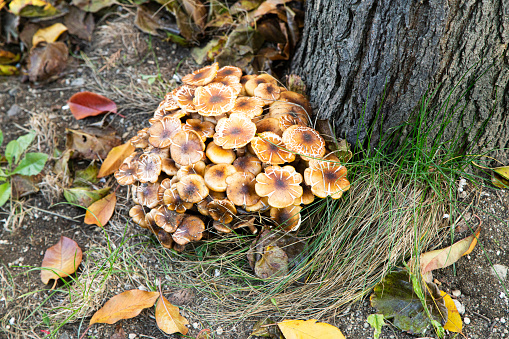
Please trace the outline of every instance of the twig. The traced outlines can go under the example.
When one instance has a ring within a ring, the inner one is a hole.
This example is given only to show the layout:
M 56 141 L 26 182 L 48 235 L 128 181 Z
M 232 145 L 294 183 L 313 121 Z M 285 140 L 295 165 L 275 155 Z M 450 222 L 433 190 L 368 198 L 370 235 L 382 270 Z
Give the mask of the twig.
M 481 318 L 489 323 L 491 323 L 491 319 L 490 319 L 487 317 L 483 315 L 476 312 L 472 312 L 474 311 L 470 312 L 474 315 L 475 315 Z
M 52 212 L 34 206 L 26 205 L 28 208 L 32 208 L 42 212 L 56 216 L 72 221 L 77 221 L 73 218 L 65 216 Z M 80 216 L 81 218 L 81 215 Z

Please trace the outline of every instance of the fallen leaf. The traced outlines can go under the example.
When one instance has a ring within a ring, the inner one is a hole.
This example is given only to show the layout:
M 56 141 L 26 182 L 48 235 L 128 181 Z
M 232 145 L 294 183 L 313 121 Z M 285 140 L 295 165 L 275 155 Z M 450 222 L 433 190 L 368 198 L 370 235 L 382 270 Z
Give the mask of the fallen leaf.
M 505 178 L 497 173 L 492 173 L 492 178 L 491 178 L 493 185 L 499 188 L 506 189 L 504 188 L 509 188 L 509 180 Z
M 264 250 L 264 252 L 259 260 L 255 264 L 254 271 L 256 276 L 263 279 L 271 277 L 283 276 L 288 273 L 288 257 L 284 250 L 275 245 L 273 246 L 267 246 Z
M 14 14 L 18 16 L 25 17 L 44 17 L 56 15 L 59 11 L 50 3 L 42 0 L 12 0 L 9 5 L 9 10 Z
M 11 181 L 12 195 L 13 199 L 17 200 L 22 197 L 35 193 L 39 191 L 38 187 L 34 181 L 34 176 L 29 176 L 15 175 L 11 177 Z
M 291 0 L 266 0 L 258 7 L 253 16 L 256 18 L 267 14 L 275 13 L 278 5 L 282 5 L 288 2 L 293 1 Z
M 117 146 L 111 149 L 106 158 L 102 164 L 98 174 L 97 173 L 97 178 L 101 178 L 111 174 L 115 172 L 120 166 L 124 160 L 126 158 L 130 155 L 135 151 L 135 147 L 129 141 L 119 146 Z
M 313 319 L 308 320 L 285 320 L 279 323 L 278 326 L 286 339 L 345 339 L 345 337 L 337 327 L 326 323 L 320 323 Z
M 116 196 L 114 192 L 95 202 L 89 206 L 86 212 L 84 222 L 87 224 L 94 224 L 102 228 L 110 219 L 114 211 L 116 204 Z
M 157 324 L 160 329 L 167 334 L 171 334 L 179 332 L 185 335 L 189 329 L 184 325 L 189 324 L 188 320 L 180 315 L 178 307 L 173 305 L 163 296 L 161 296 L 158 301 L 156 307 L 156 311 L 155 315 Z
M 445 305 L 447 308 L 448 314 L 446 323 L 443 327 L 447 330 L 457 333 L 461 333 L 463 324 L 461 317 L 453 300 L 450 295 L 443 291 L 440 291 L 441 296 L 444 298 Z
M 117 2 L 114 0 L 73 0 L 71 4 L 87 12 L 95 13 L 104 8 L 111 6 Z
M 25 49 L 29 51 L 31 50 L 33 46 L 32 45 L 33 35 L 42 27 L 38 24 L 29 22 L 23 26 L 23 28 L 19 35 L 19 38 L 24 46 Z
M 213 61 L 220 51 L 226 42 L 226 39 L 211 39 L 205 46 L 201 47 L 193 47 L 191 50 L 191 55 L 196 62 L 200 65 L 207 61 Z
M 232 31 L 228 36 L 227 42 L 218 54 L 215 59 L 220 65 L 235 65 L 241 68 L 246 69 L 264 42 L 264 39 L 258 31 L 247 25 L 240 25 Z
M 7 76 L 18 75 L 19 73 L 19 71 L 17 67 L 16 66 L 6 65 L 0 65 L 0 75 L 3 76 Z
M 371 314 L 367 317 L 367 321 L 371 326 L 374 330 L 374 339 L 379 339 L 381 332 L 382 325 L 383 326 L 387 324 L 384 321 L 384 315 L 382 314 Z
M 74 35 L 83 40 L 90 42 L 92 38 L 92 34 L 95 25 L 94 20 L 93 14 L 83 11 L 78 8 L 71 6 L 69 9 L 69 11 L 64 18 L 64 23 L 68 29 L 68 33 Z
M 191 16 L 193 20 L 196 25 L 203 29 L 206 23 L 207 17 L 207 11 L 203 3 L 199 0 L 181 0 L 182 5 L 187 13 Z
M 506 179 L 509 180 L 509 166 L 503 166 L 505 167 L 501 167 L 493 168 L 492 170 Z
M 49 280 L 66 277 L 75 272 L 82 260 L 82 250 L 75 241 L 64 236 L 61 236 L 59 242 L 46 250 L 41 267 L 47 269 L 41 270 L 41 279 L 44 284 L 48 284 Z
M 74 182 L 76 186 L 88 186 L 88 185 L 97 183 L 99 180 L 97 176 L 99 169 L 96 162 L 94 161 L 88 165 L 85 169 L 77 170 L 75 171 L 75 175 Z
M 4 50 L 0 50 L 0 64 L 3 65 L 14 63 L 19 61 L 21 57 L 21 56 L 18 52 L 18 54 L 13 53 L 9 51 Z
M 117 113 L 117 105 L 111 100 L 101 95 L 91 92 L 85 91 L 74 94 L 68 101 L 69 108 L 74 117 L 78 120 L 88 117 L 97 115 L 109 112 Z
M 90 325 L 97 323 L 103 323 L 112 324 L 122 319 L 130 319 L 140 314 L 143 309 L 153 306 L 159 295 L 159 292 L 151 292 L 136 289 L 132 290 L 126 291 L 113 297 L 105 303 L 103 307 L 96 312 L 95 312 L 90 321 Z
M 67 31 L 67 27 L 60 23 L 56 23 L 52 25 L 44 28 L 39 29 L 34 35 L 32 39 L 32 46 L 36 46 L 40 43 L 44 42 L 49 43 L 55 42 L 60 36 L 63 32 Z
M 41 46 L 39 46 L 31 50 L 28 60 L 27 68 L 28 72 L 29 80 L 33 82 L 47 80 L 61 73 L 67 67 L 68 53 L 68 48 L 66 44 L 62 42 L 54 42 Z
M 75 188 L 64 189 L 64 198 L 70 203 L 86 208 L 96 201 L 104 197 L 108 193 L 110 188 L 108 187 L 102 189 L 96 190 L 91 189 L 84 187 L 73 187 Z
M 251 11 L 255 9 L 260 6 L 260 4 L 264 2 L 264 0 L 240 0 L 236 2 L 229 8 L 230 13 L 233 15 L 241 13 L 246 13 Z
M 66 145 L 67 149 L 71 149 L 75 150 L 73 157 L 79 157 L 90 160 L 98 160 L 105 159 L 111 150 L 115 147 L 121 144 L 120 138 L 116 136 L 114 130 L 103 130 L 95 128 L 87 128 L 83 130 L 75 130 L 67 129 L 67 141 Z

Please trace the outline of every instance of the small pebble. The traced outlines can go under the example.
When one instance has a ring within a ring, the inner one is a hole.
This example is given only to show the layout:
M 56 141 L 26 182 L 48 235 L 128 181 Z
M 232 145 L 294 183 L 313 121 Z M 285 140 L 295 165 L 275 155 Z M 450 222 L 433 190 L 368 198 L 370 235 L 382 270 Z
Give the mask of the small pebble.
M 195 323 L 192 324 L 193 328 L 197 329 L 199 325 L 196 321 Z
M 218 335 L 222 335 L 224 331 L 223 331 L 222 327 L 218 327 L 216 330 L 216 332 Z
M 456 297 L 459 297 L 461 295 L 461 291 L 459 290 L 452 290 L 452 295 Z
M 369 326 L 369 324 L 365 322 L 363 323 L 363 327 L 367 329 Z
M 506 298 L 506 294 L 504 292 L 500 292 L 499 298 L 500 296 L 501 299 L 505 299 Z
M 466 325 L 470 324 L 471 321 L 470 318 L 466 317 L 464 318 L 464 322 Z
M 508 272 L 508 267 L 498 264 L 494 264 L 490 269 L 490 273 L 498 278 L 499 278 L 502 280 L 506 280 Z
M 12 317 L 9 321 L 9 323 L 10 325 L 14 325 L 15 321 L 15 317 Z
M 137 335 L 133 333 L 131 333 L 130 335 L 129 333 L 129 337 L 128 335 L 129 339 L 133 339 L 136 338 Z
M 456 299 L 453 299 L 453 301 L 457 309 L 459 314 L 464 314 L 465 312 L 465 308 L 461 302 Z
M 502 317 L 500 320 L 501 323 L 506 323 L 506 319 Z

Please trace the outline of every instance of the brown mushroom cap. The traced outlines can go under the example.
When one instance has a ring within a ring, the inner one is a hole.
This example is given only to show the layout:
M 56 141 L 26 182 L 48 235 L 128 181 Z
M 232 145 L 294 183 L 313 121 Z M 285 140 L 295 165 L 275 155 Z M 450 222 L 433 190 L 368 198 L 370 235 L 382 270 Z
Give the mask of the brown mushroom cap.
M 230 149 L 225 149 L 217 145 L 212 141 L 207 145 L 206 155 L 211 162 L 215 164 L 222 164 L 220 163 L 230 164 L 234 161 L 236 156 L 234 151 Z
M 255 189 L 257 194 L 262 197 L 267 196 L 269 205 L 273 207 L 280 208 L 287 207 L 294 204 L 294 200 L 302 196 L 303 190 L 300 184 L 302 181 L 302 175 L 296 171 L 292 166 L 286 166 L 282 167 L 276 166 L 270 166 L 265 169 L 264 173 L 261 173 L 256 176 L 256 182 Z
M 184 245 L 192 241 L 199 241 L 202 237 L 205 230 L 205 226 L 202 220 L 198 217 L 189 215 L 182 221 L 176 231 L 172 235 L 173 240 L 180 245 Z
M 138 186 L 137 191 L 137 198 L 140 204 L 146 206 L 150 208 L 153 208 L 162 202 L 159 200 L 158 191 L 161 184 L 157 183 L 145 183 Z
M 157 232 L 157 236 L 158 240 L 162 246 L 168 249 L 171 249 L 173 245 L 173 240 L 170 234 L 164 230 L 163 229 L 159 229 Z
M 305 110 L 296 104 L 289 102 L 276 101 L 271 104 L 269 110 L 270 116 L 278 119 L 280 123 L 280 127 L 284 130 L 292 125 L 296 125 L 307 126 L 308 124 L 309 118 Z
M 264 101 L 262 99 L 255 97 L 238 97 L 235 102 L 235 104 L 230 113 L 237 113 L 244 114 L 252 119 L 257 116 L 260 116 L 263 112 Z
M 329 196 L 334 199 L 339 199 L 345 191 L 346 191 L 350 188 L 350 184 L 346 177 L 347 173 L 347 168 L 336 162 L 315 160 L 309 160 L 309 166 L 304 173 L 305 183 L 310 186 L 313 194 L 321 198 Z
M 311 204 L 314 200 L 315 196 L 312 191 L 310 186 L 305 184 L 303 184 L 303 193 L 301 197 L 296 199 L 294 202 L 294 205 L 302 205 L 300 204 L 306 205 Z
M 202 68 L 194 72 L 183 77 L 182 80 L 185 84 L 196 86 L 203 86 L 211 82 L 216 76 L 218 72 L 218 62 L 213 64 Z
M 291 91 L 284 91 L 280 93 L 280 97 L 279 100 L 281 101 L 285 101 L 294 103 L 298 105 L 305 110 L 308 116 L 311 116 L 312 110 L 311 106 L 309 102 L 309 101 L 305 95 Z
M 173 93 L 173 97 L 177 103 L 180 108 L 187 112 L 195 112 L 196 108 L 193 102 L 194 96 L 195 98 L 195 93 L 196 87 L 188 85 L 183 85 L 177 89 Z
M 173 183 L 170 189 L 166 189 L 164 192 L 163 201 L 166 206 L 171 210 L 175 210 L 178 213 L 184 213 L 188 209 L 192 208 L 193 204 L 189 202 L 184 201 L 180 196 L 177 189 L 176 183 Z
M 196 207 L 199 213 L 205 216 L 209 216 L 208 209 L 207 210 L 207 205 L 209 201 L 206 200 L 208 199 L 205 199 L 201 201 L 200 202 L 195 204 Z
M 218 164 L 209 167 L 205 169 L 204 180 L 208 188 L 213 191 L 218 192 L 225 192 L 227 187 L 226 181 L 227 177 L 228 177 L 236 172 L 235 166 L 228 164 Z
M 239 94 L 242 90 L 243 87 L 239 82 L 240 79 L 234 76 L 228 76 L 222 78 L 218 80 L 214 80 L 213 83 L 220 83 L 231 88 L 232 89 L 235 96 L 239 95 Z
M 281 128 L 279 123 L 279 119 L 275 118 L 272 118 L 268 117 L 270 118 L 265 118 L 261 120 L 256 123 L 257 133 L 270 132 L 277 134 L 278 136 L 282 136 L 283 132 Z
M 243 95 L 243 96 L 247 95 L 247 93 L 245 89 L 245 85 L 247 82 L 248 81 L 255 78 L 257 76 L 255 75 L 245 75 L 240 78 L 240 83 L 242 86 L 241 93 L 240 91 L 239 95 Z
M 150 145 L 144 150 L 144 154 L 153 154 L 158 155 L 161 159 L 165 159 L 165 158 L 169 159 L 170 157 L 170 152 L 169 148 L 160 148 Z
M 248 212 L 264 212 L 271 208 L 269 204 L 268 203 L 268 197 L 261 197 L 259 201 L 255 204 L 251 206 L 246 206 L 245 209 Z
M 254 174 L 255 176 L 260 173 L 262 169 L 260 160 L 256 157 L 250 155 L 246 155 L 236 159 L 233 163 L 233 165 L 237 171 L 238 172 L 250 172 Z
M 167 158 L 163 158 L 162 161 L 162 171 L 168 175 L 171 176 L 177 175 L 178 169 L 173 159 Z
M 183 166 L 178 170 L 177 175 L 178 180 L 181 180 L 182 178 L 191 174 L 197 174 L 203 177 L 205 172 L 205 168 L 206 166 L 204 162 L 202 161 L 198 161 L 198 162 L 192 165 L 188 166 Z
M 284 231 L 288 232 L 292 232 L 297 231 L 300 226 L 301 222 L 301 216 L 300 212 L 303 207 L 299 206 L 292 205 L 285 208 L 271 208 L 270 213 L 271 219 L 275 221 Z
M 232 228 L 234 230 L 236 230 L 242 228 L 247 228 L 250 230 L 252 234 L 256 234 L 258 231 L 258 230 L 254 224 L 256 218 L 255 217 L 251 217 L 250 219 L 236 223 Z
M 122 163 L 117 171 L 115 171 L 114 176 L 116 179 L 119 185 L 131 185 L 136 182 L 137 179 L 136 174 L 136 168 L 133 164 L 127 163 Z
M 226 192 L 218 192 L 210 190 L 209 192 L 209 196 L 213 199 L 217 200 L 221 200 L 226 199 Z
M 148 130 L 150 137 L 147 139 L 152 146 L 160 148 L 164 148 L 168 147 L 171 143 L 171 137 L 177 132 L 181 130 L 181 122 L 179 118 L 173 117 L 164 117 L 160 120 L 155 122 Z
M 282 141 L 290 151 L 294 152 L 302 156 L 305 160 L 309 160 L 309 158 L 320 158 L 324 156 L 326 150 L 324 140 L 317 131 L 309 127 L 294 125 L 288 128 L 283 132 Z
M 200 136 L 196 132 L 192 131 L 179 131 L 173 135 L 171 144 L 170 149 L 172 159 L 177 163 L 183 166 L 191 165 L 201 160 L 204 155 L 205 145 Z
M 280 95 L 280 89 L 278 85 L 277 84 L 269 83 L 262 83 L 257 86 L 253 92 L 255 97 L 258 97 L 262 99 L 267 104 L 269 104 L 273 102 L 278 99 L 279 99 Z
M 216 126 L 216 132 L 214 135 L 214 142 L 218 145 L 226 149 L 230 149 L 242 147 L 249 143 L 255 135 L 256 131 L 256 125 L 252 122 L 250 118 L 244 115 L 236 113 L 232 113 L 229 118 L 224 118 L 219 121 Z
M 214 219 L 213 224 L 213 228 L 217 230 L 218 232 L 223 233 L 231 233 L 232 231 L 229 224 L 225 224 L 219 221 L 215 221 Z
M 179 226 L 186 216 L 185 214 L 181 214 L 174 211 L 165 206 L 161 206 L 155 214 L 154 219 L 156 224 L 167 232 L 172 233 L 176 231 Z
M 236 95 L 232 88 L 221 83 L 211 83 L 209 85 L 197 88 L 194 94 L 194 105 L 200 114 L 206 116 L 216 116 L 230 111 L 234 107 Z
M 208 203 L 207 208 L 209 210 L 209 214 L 212 219 L 224 224 L 230 224 L 237 212 L 234 205 L 231 201 L 224 199 L 226 200 L 214 200 Z
M 176 184 L 179 195 L 184 201 L 191 203 L 197 203 L 201 201 L 209 194 L 209 190 L 204 180 L 200 175 L 195 174 L 191 174 L 185 177 L 184 177 Z
M 162 114 L 164 113 L 158 113 L 157 110 L 153 117 L 148 120 L 151 125 L 155 123 L 165 117 L 170 117 L 175 118 L 180 120 L 180 119 L 188 114 L 189 113 L 181 109 L 176 110 L 172 111 Z
M 156 182 L 158 179 L 161 171 L 162 165 L 161 159 L 158 155 L 152 154 L 142 154 L 139 159 L 136 170 L 136 176 L 139 181 L 143 183 L 150 182 Z
M 139 205 L 136 205 L 131 208 L 129 212 L 129 216 L 132 218 L 133 222 L 144 228 L 147 228 L 147 224 L 145 218 L 145 212 L 143 206 Z
M 242 71 L 240 68 L 233 66 L 224 66 L 218 70 L 216 77 L 213 81 L 216 81 L 220 80 L 225 77 L 234 76 L 238 78 L 238 82 L 239 82 L 242 75 Z
M 250 96 L 254 96 L 254 91 L 260 84 L 265 83 L 271 83 L 275 85 L 277 85 L 277 80 L 273 77 L 268 74 L 261 74 L 247 81 L 244 86 L 246 93 Z
M 158 192 L 158 197 L 159 201 L 163 202 L 164 200 L 164 194 L 165 190 L 170 189 L 172 185 L 172 182 L 170 178 L 165 178 L 167 179 L 162 180 L 159 187 Z
M 185 124 L 182 124 L 182 130 L 187 131 L 193 131 L 197 133 L 198 133 L 203 141 L 206 141 L 206 139 L 213 136 L 214 132 L 215 126 L 213 123 L 205 121 L 203 123 L 201 120 L 197 119 L 188 119 Z
M 144 148 L 148 146 L 148 141 L 149 135 L 148 128 L 141 129 L 143 130 L 138 131 L 136 136 L 135 136 L 130 139 L 131 144 L 136 148 Z
M 265 163 L 270 164 L 283 164 L 286 162 L 291 162 L 295 160 L 295 156 L 293 153 L 286 150 L 286 147 L 281 138 L 281 137 L 274 133 L 270 132 L 264 132 L 259 134 L 259 137 L 255 137 L 251 142 L 251 146 L 254 151 L 260 160 Z
M 236 205 L 239 206 L 250 206 L 256 204 L 261 198 L 256 194 L 255 187 L 256 182 L 255 175 L 250 172 L 238 172 L 233 174 L 226 178 L 227 187 L 226 191 L 228 199 Z

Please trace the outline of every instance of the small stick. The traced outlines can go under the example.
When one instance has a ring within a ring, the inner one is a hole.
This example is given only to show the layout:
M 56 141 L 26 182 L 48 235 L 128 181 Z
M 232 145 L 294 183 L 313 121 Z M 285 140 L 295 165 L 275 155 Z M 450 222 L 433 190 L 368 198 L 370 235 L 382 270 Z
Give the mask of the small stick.
M 483 315 L 476 312 L 471 311 L 473 312 L 471 313 L 481 318 L 489 323 L 491 323 L 491 319 L 490 319 L 487 317 Z

